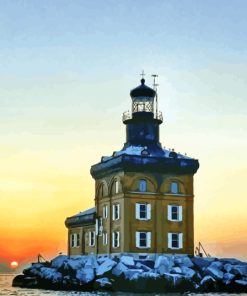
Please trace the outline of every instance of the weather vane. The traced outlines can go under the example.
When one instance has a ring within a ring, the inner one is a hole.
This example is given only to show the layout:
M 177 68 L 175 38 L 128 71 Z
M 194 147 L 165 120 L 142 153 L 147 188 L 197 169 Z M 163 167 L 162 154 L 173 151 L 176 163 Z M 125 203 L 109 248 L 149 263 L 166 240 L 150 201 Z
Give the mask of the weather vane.
M 153 78 L 153 88 L 157 90 L 158 83 L 157 85 L 156 83 L 156 78 L 159 76 L 157 74 L 153 74 L 151 75 Z
M 144 70 L 141 71 L 143 72 L 139 75 L 143 77 L 141 78 L 144 79 L 144 77 L 146 74 L 145 75 Z

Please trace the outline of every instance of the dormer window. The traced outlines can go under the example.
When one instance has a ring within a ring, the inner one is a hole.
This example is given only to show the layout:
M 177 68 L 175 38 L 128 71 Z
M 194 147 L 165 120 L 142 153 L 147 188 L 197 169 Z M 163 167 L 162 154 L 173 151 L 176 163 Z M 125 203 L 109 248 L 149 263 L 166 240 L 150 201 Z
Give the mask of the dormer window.
M 142 192 L 146 192 L 147 190 L 147 181 L 143 179 L 139 180 L 139 191 Z
M 173 194 L 175 194 L 179 193 L 179 187 L 178 182 L 171 182 L 170 188 L 170 192 Z

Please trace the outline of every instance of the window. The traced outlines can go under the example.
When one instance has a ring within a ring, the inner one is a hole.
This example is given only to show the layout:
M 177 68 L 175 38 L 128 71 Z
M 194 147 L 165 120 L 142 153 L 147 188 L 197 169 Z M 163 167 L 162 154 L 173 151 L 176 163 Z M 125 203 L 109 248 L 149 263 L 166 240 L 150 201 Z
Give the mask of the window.
M 115 193 L 118 194 L 119 192 L 119 182 L 117 181 L 115 181 Z
M 183 234 L 181 233 L 168 233 L 168 248 L 175 249 L 179 249 L 183 248 Z
M 95 232 L 94 231 L 90 231 L 89 234 L 89 246 L 94 246 L 95 244 Z
M 151 232 L 138 232 L 140 231 L 136 232 L 136 247 L 139 248 L 150 248 L 151 246 Z
M 76 234 L 76 246 L 80 246 L 80 235 L 78 234 Z
M 182 206 L 172 205 L 168 205 L 168 220 L 171 221 L 182 221 Z
M 112 219 L 114 220 L 118 220 L 120 217 L 120 204 L 113 204 L 112 209 Z
M 70 238 L 71 246 L 71 247 L 75 247 L 75 239 L 74 234 L 71 234 Z
M 79 247 L 80 245 L 80 234 L 73 233 L 75 234 L 71 234 L 70 237 L 70 246 L 73 247 Z
M 108 213 L 108 209 L 107 205 L 104 205 L 103 208 L 103 218 L 106 219 L 107 219 Z
M 113 248 L 116 248 L 120 246 L 120 232 L 113 232 L 112 235 L 112 244 Z
M 105 183 L 101 183 L 99 186 L 98 193 L 98 197 L 103 197 L 107 196 L 108 191 L 107 188 L 106 184 Z
M 108 237 L 107 232 L 103 232 L 103 245 L 107 245 L 108 241 Z
M 150 220 L 151 218 L 151 204 L 143 203 L 136 203 L 136 219 L 141 220 Z
M 179 187 L 177 182 L 171 182 L 170 188 L 170 192 L 174 194 L 180 193 L 179 192 Z
M 143 180 L 139 180 L 139 191 L 142 192 L 146 192 L 147 190 L 147 181 L 142 179 Z

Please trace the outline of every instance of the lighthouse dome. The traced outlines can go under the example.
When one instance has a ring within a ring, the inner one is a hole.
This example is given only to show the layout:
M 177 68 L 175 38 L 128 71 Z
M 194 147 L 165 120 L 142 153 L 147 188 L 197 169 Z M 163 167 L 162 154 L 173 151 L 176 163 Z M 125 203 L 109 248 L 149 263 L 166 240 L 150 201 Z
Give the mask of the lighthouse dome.
M 145 85 L 145 79 L 141 79 L 141 85 L 135 88 L 130 91 L 130 95 L 132 98 L 145 97 L 155 97 L 156 93 L 155 90 Z

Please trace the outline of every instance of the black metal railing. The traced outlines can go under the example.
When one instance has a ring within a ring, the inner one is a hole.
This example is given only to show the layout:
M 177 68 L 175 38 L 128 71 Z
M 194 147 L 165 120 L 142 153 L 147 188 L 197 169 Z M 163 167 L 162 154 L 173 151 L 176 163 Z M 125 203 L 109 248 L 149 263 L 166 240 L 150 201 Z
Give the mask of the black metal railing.
M 132 114 L 133 116 L 133 114 L 128 111 L 125 111 L 122 116 L 122 120 L 123 122 L 125 121 L 133 118 Z M 154 113 L 154 119 L 157 119 L 163 122 L 163 115 L 161 111 L 156 112 L 158 113 Z

